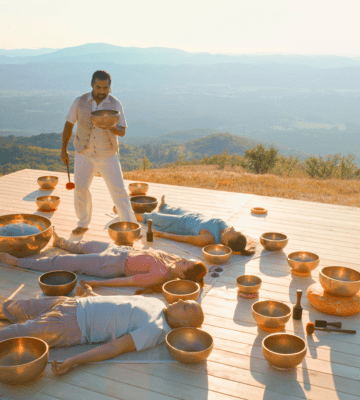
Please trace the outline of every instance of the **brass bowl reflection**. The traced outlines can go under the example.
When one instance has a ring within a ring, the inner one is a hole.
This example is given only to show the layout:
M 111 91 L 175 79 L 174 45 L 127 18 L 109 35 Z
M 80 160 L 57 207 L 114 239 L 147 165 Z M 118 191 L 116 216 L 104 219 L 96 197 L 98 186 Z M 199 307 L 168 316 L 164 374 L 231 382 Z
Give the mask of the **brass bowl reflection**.
M 123 245 L 132 245 L 135 240 L 140 236 L 141 232 L 141 227 L 139 223 L 123 221 L 121 222 L 112 223 L 108 228 L 108 233 L 110 237 L 116 244 Z
M 226 262 L 230 259 L 232 252 L 231 248 L 227 246 L 220 244 L 211 244 L 213 245 L 208 245 L 202 248 L 202 252 L 204 257 L 209 263 L 218 264 L 222 264 Z
M 267 233 L 263 233 L 260 237 L 260 242 L 265 249 L 271 251 L 277 251 L 281 250 L 287 246 L 288 242 L 288 238 L 285 234 L 273 232 L 265 232 Z
M 262 342 L 262 352 L 267 361 L 274 367 L 278 369 L 287 369 L 294 368 L 302 362 L 306 356 L 307 348 L 305 341 L 298 336 L 284 333 L 275 333 L 264 338 Z
M 77 275 L 73 272 L 59 270 L 47 272 L 41 275 L 38 279 L 39 285 L 42 290 L 46 295 L 51 296 L 66 296 L 72 292 L 75 287 L 77 283 Z
M 56 211 L 60 203 L 60 197 L 56 196 L 41 196 L 36 198 L 36 203 L 38 207 L 38 211 L 50 212 L 51 211 Z
M 253 294 L 258 292 L 261 286 L 262 282 L 261 278 L 255 275 L 242 275 L 238 277 L 237 276 L 236 282 L 238 289 L 243 293 L 249 294 Z
M 103 129 L 107 129 L 115 127 L 118 123 L 120 119 L 120 115 L 119 111 L 111 110 L 97 110 L 92 112 L 91 113 L 91 120 L 92 124 L 99 128 Z
M 277 301 L 268 300 L 264 301 L 258 301 L 252 305 L 252 314 L 260 329 L 269 332 L 276 332 L 280 331 L 284 329 L 286 324 L 289 320 L 291 315 L 291 311 L 290 307 L 283 303 Z
M 202 362 L 208 358 L 213 348 L 213 339 L 211 335 L 201 329 L 192 327 L 183 327 L 171 331 L 166 335 L 165 340 L 168 351 L 172 357 L 180 363 L 191 364 Z
M 131 195 L 136 196 L 141 195 L 145 195 L 147 192 L 149 188 L 149 186 L 147 183 L 143 183 L 139 182 L 137 183 L 131 183 L 129 184 L 129 188 Z
M 184 300 L 197 300 L 199 296 L 200 292 L 200 287 L 198 283 L 187 280 L 174 280 L 166 282 L 162 287 L 162 290 L 164 297 L 169 304 L 176 302 L 181 299 Z
M 58 183 L 59 179 L 58 177 L 54 176 L 42 176 L 37 179 L 38 185 L 39 185 L 41 190 L 53 190 Z
M 350 297 L 355 295 L 360 289 L 360 272 L 350 268 L 338 266 L 329 266 L 321 268 L 319 275 L 319 279 L 320 283 L 326 292 L 334 296 L 341 297 Z
M 303 251 L 299 251 L 291 253 L 287 256 L 287 261 L 292 270 L 292 272 L 297 275 L 306 276 L 310 275 L 312 270 L 314 270 L 319 264 L 320 260 L 318 255 L 314 253 Z
M 52 237 L 53 227 L 50 219 L 43 216 L 32 214 L 11 214 L 0 216 L 0 230 L 15 224 L 22 224 L 32 228 L 36 227 L 40 232 L 32 234 L 15 236 L 1 236 L 0 232 L 0 252 L 5 252 L 19 258 L 33 255 L 40 252 L 48 243 Z
M 151 212 L 157 207 L 158 203 L 157 199 L 153 197 L 147 196 L 135 196 L 130 198 L 131 205 L 134 212 L 137 213 L 149 213 Z
M 15 337 L 0 342 L 0 382 L 5 384 L 16 385 L 24 384 L 33 381 L 41 375 L 45 369 L 48 362 L 49 352 L 49 347 L 45 341 L 34 337 Z

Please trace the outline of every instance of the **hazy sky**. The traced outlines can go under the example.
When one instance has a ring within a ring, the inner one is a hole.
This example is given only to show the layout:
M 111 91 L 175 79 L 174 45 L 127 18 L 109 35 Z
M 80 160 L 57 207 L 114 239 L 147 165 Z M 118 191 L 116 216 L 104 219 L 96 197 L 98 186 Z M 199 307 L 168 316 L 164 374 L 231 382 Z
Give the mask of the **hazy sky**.
M 106 0 L 102 1 L 86 0 L 0 0 L 0 48 L 5 49 L 50 47 L 55 48 L 72 47 L 87 43 L 103 42 L 121 46 L 148 47 L 172 47 L 194 52 L 229 53 L 270 53 L 360 55 L 360 30 L 359 26 L 360 0 L 184 0 L 180 1 L 168 0 Z

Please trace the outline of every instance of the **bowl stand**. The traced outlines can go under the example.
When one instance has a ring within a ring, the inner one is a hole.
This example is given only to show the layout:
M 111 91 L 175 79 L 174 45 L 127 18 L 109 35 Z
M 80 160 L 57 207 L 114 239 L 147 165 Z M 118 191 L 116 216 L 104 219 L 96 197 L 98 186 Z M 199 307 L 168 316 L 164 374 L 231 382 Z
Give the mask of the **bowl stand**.
M 264 331 L 272 333 L 275 333 L 283 331 L 285 329 L 285 325 L 283 326 L 274 328 L 265 326 L 263 325 L 259 325 L 258 323 L 258 328 L 262 329 Z
M 238 296 L 243 298 L 250 299 L 255 298 L 259 296 L 259 291 L 254 293 L 247 293 L 241 292 L 239 289 L 237 293 L 238 295 Z

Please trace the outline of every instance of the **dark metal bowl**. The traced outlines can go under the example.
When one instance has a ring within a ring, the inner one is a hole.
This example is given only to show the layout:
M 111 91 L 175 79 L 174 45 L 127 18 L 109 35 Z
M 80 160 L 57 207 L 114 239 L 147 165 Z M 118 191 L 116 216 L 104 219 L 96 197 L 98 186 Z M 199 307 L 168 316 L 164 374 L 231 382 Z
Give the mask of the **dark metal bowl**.
M 184 300 L 197 300 L 199 296 L 200 292 L 200 287 L 198 283 L 187 280 L 174 280 L 166 282 L 162 287 L 162 290 L 164 297 L 169 304 L 176 302 L 181 299 Z
M 38 279 L 39 285 L 42 290 L 46 295 L 51 296 L 66 296 L 72 292 L 75 287 L 77 283 L 77 275 L 72 272 L 59 270 L 57 271 L 53 271 L 47 272 L 41 275 Z
M 316 268 L 319 264 L 320 260 L 317 254 L 305 251 L 299 251 L 297 252 L 293 252 L 288 255 L 287 260 L 288 263 L 291 268 L 293 273 L 302 276 L 306 276 L 310 275 L 312 270 Z
M 271 232 L 265 232 L 267 233 L 263 233 L 260 237 L 260 242 L 265 249 L 271 251 L 277 251 L 281 250 L 286 247 L 288 243 L 288 239 L 287 235 L 281 233 Z
M 111 110 L 96 110 L 91 113 L 91 122 L 97 127 L 103 129 L 107 129 L 112 128 L 116 126 L 120 119 L 120 115 L 119 111 Z
M 38 185 L 39 185 L 41 190 L 53 190 L 58 183 L 59 179 L 57 176 L 42 176 L 37 179 Z
M 255 275 L 242 275 L 238 277 L 237 276 L 236 282 L 238 289 L 243 293 L 249 294 L 253 294 L 258 292 L 261 286 L 262 282 L 261 278 Z
M 121 221 L 123 222 L 118 222 L 111 224 L 108 228 L 108 232 L 110 237 L 116 244 L 121 245 L 132 245 L 135 240 L 140 236 L 141 232 L 141 227 L 139 223 L 133 222 Z
M 270 300 L 266 300 L 264 301 L 258 301 L 252 305 L 252 314 L 254 318 L 257 323 L 259 328 L 268 332 L 276 332 L 280 331 L 284 329 L 286 324 L 289 320 L 291 316 L 291 311 L 290 307 L 285 304 L 281 302 Z
M 157 207 L 158 203 L 157 199 L 153 197 L 147 196 L 135 196 L 130 198 L 131 205 L 134 212 L 137 213 L 149 213 L 151 212 Z
M 319 277 L 320 284 L 321 284 L 325 291 L 334 296 L 341 297 L 350 297 L 355 295 L 360 289 L 360 272 L 350 268 L 338 266 L 327 266 L 329 267 L 324 267 L 320 270 Z
M 231 248 L 222 244 L 212 244 L 206 246 L 202 248 L 202 251 L 203 255 L 207 262 L 215 264 L 222 264 L 226 262 L 230 259 L 232 252 Z
M 149 188 L 149 185 L 146 183 L 137 182 L 135 183 L 130 183 L 129 186 L 130 193 L 134 196 L 145 195 Z
M 38 207 L 38 211 L 46 212 L 55 211 L 56 211 L 60 203 L 60 197 L 56 196 L 41 196 L 36 198 L 36 203 Z

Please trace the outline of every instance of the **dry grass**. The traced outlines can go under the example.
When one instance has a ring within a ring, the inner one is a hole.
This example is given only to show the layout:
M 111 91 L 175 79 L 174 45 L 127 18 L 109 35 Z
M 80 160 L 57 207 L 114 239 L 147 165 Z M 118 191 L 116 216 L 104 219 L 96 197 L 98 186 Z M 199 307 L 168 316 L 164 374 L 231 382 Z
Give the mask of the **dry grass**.
M 124 173 L 124 179 L 174 185 L 254 194 L 275 197 L 333 204 L 349 206 L 360 207 L 360 180 L 321 180 L 306 178 L 297 178 L 281 177 L 273 175 L 260 175 L 245 173 L 239 168 L 219 170 L 216 166 L 202 165 L 194 165 L 190 166 L 182 166 L 159 169 L 139 170 Z

